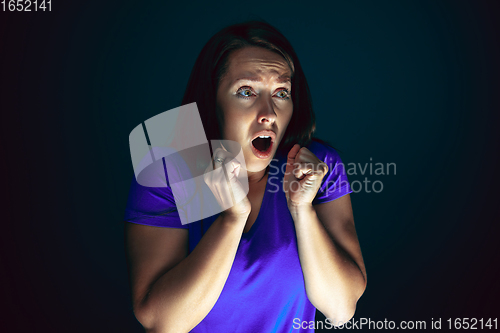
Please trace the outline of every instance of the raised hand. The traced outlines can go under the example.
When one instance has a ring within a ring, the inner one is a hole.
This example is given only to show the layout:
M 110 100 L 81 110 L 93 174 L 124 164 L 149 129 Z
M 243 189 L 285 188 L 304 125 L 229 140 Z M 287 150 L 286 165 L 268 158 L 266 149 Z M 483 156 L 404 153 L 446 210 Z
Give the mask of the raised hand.
M 247 197 L 247 192 L 243 186 L 239 178 L 241 171 L 241 165 L 233 154 L 222 148 L 217 148 L 214 152 L 212 163 L 205 172 L 204 177 L 205 182 L 212 192 L 220 206 L 224 214 L 228 214 L 236 216 L 244 216 L 250 214 L 251 208 L 251 204 Z
M 321 184 L 323 178 L 328 171 L 328 166 L 320 160 L 308 149 L 297 144 L 295 144 L 289 152 L 287 159 L 287 164 L 283 181 L 283 189 L 286 195 L 288 206 L 292 206 L 311 205 L 313 200 L 317 193 Z

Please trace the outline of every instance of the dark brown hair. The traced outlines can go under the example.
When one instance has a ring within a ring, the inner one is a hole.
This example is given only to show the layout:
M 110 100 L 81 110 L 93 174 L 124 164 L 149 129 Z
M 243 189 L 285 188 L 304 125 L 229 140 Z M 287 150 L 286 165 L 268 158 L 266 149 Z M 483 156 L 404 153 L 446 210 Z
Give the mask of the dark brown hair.
M 310 142 L 315 128 L 315 119 L 309 87 L 297 56 L 290 43 L 276 28 L 264 21 L 252 20 L 226 27 L 215 34 L 205 45 L 199 55 L 192 70 L 181 105 L 196 102 L 208 140 L 218 139 L 222 138 L 217 118 L 216 99 L 217 88 L 220 81 L 226 73 L 228 66 L 228 58 L 231 52 L 249 46 L 256 46 L 265 48 L 281 55 L 286 60 L 292 72 L 291 82 L 292 88 L 293 114 L 277 151 L 286 154 L 295 143 L 305 146 Z

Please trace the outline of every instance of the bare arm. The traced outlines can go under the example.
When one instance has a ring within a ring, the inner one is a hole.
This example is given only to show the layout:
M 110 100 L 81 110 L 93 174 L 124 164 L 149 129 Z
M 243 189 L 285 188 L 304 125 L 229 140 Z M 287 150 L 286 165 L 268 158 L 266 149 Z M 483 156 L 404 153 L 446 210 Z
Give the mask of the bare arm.
M 291 206 L 290 210 L 296 227 L 299 253 L 300 260 L 305 280 L 307 294 L 313 305 L 336 324 L 347 321 L 354 315 L 356 303 L 366 288 L 366 272 L 354 225 L 350 196 L 348 194 L 335 200 L 323 204 L 295 207 Z
M 283 188 L 286 194 L 288 206 L 296 228 L 299 257 L 304 276 L 306 291 L 311 303 L 337 326 L 341 322 L 346 322 L 353 316 L 357 302 L 366 288 L 366 273 L 355 229 L 349 193 L 332 201 L 316 205 L 311 205 L 329 168 L 309 150 L 296 144 L 288 154 L 287 165 L 284 177 Z
M 193 251 L 188 256 L 188 231 L 184 229 L 162 228 L 129 223 L 125 223 L 126 248 L 132 292 L 134 312 L 137 318 L 148 332 L 188 332 L 204 319 L 216 302 L 222 290 L 231 269 L 246 220 L 246 216 L 237 216 L 222 213 L 212 224 Z
M 188 332 L 201 322 L 212 309 L 220 295 L 230 272 L 247 219 L 251 211 L 251 205 L 239 179 L 240 163 L 228 152 L 218 147 L 214 152 L 213 171 L 209 165 L 204 175 L 204 180 L 216 198 L 223 211 L 206 232 L 192 252 L 188 256 L 188 231 L 184 229 L 162 228 L 126 223 L 125 232 L 127 253 L 132 291 L 134 312 L 137 318 L 148 332 Z M 227 158 L 228 164 L 223 164 Z

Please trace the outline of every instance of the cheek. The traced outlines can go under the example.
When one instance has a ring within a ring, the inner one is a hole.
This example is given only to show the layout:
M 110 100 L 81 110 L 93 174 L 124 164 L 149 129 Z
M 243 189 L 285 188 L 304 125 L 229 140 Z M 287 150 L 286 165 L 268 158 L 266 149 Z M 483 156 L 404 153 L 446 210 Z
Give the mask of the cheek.
M 293 105 L 292 107 L 284 112 L 284 116 L 282 117 L 282 121 L 281 125 L 284 131 L 287 128 L 290 123 L 291 120 L 293 115 Z
M 227 109 L 224 111 L 221 109 L 218 114 L 218 119 L 219 127 L 221 131 L 222 138 L 224 139 L 238 141 L 239 136 L 241 136 L 243 129 L 243 121 L 237 112 L 231 112 Z
M 238 113 L 226 115 L 226 121 L 225 132 L 228 136 L 228 138 L 237 141 L 241 140 L 248 135 L 249 129 L 248 121 L 244 115 L 240 115 Z

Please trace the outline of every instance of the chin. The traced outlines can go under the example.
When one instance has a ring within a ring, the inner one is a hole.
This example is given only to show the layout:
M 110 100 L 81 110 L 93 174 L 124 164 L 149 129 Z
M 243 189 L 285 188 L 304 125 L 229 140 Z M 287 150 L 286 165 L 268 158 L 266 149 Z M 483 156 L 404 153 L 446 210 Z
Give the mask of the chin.
M 269 164 L 269 163 L 264 165 L 262 162 L 260 165 L 257 165 L 255 164 L 246 168 L 247 172 L 251 172 L 255 173 L 260 172 L 266 169 Z
M 254 156 L 251 156 L 249 160 L 248 157 L 245 161 L 246 165 L 246 170 L 250 172 L 259 172 L 266 169 L 269 165 L 274 157 L 274 153 L 273 155 L 267 159 L 259 159 Z

